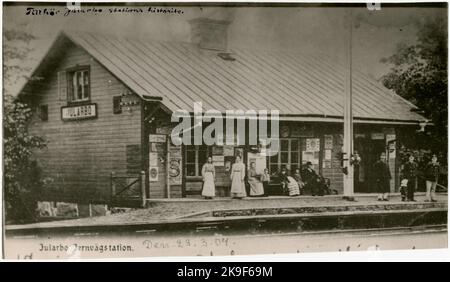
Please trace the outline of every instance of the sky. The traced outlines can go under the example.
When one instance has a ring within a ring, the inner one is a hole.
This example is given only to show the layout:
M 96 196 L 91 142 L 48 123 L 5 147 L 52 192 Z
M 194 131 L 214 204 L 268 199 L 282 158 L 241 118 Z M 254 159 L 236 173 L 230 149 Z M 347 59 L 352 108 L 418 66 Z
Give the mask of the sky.
M 110 14 L 105 8 L 98 5 L 93 7 L 103 8 L 104 12 L 96 14 L 89 13 L 64 16 L 64 6 L 40 6 L 18 5 L 20 6 L 3 6 L 3 29 L 22 29 L 38 37 L 30 45 L 34 50 L 23 64 L 33 68 L 41 58 L 56 36 L 62 29 L 79 30 L 86 30 L 110 34 L 119 34 L 130 37 L 145 37 L 154 40 L 190 42 L 190 28 L 187 21 L 197 17 L 207 17 L 231 21 L 228 34 L 228 42 L 229 48 L 288 50 L 307 52 L 322 52 L 338 58 L 345 56 L 348 44 L 348 8 L 340 7 L 322 7 L 305 5 L 288 7 L 278 7 L 262 6 L 256 7 L 240 6 L 236 7 L 198 6 L 176 6 L 183 14 L 134 13 L 130 12 Z M 379 62 L 383 58 L 393 54 L 398 43 L 412 44 L 416 42 L 417 23 L 429 17 L 440 15 L 447 16 L 447 8 L 425 7 L 385 7 L 381 6 L 381 10 L 370 11 L 366 7 L 351 8 L 353 22 L 352 43 L 352 57 L 357 68 L 376 79 L 389 71 L 389 66 Z M 52 8 L 62 11 L 55 16 L 43 15 L 26 15 L 26 10 L 29 6 L 37 9 Z M 144 10 L 152 5 L 139 4 Z M 127 8 L 137 8 L 131 4 L 127 4 Z M 82 8 L 88 8 L 82 4 Z

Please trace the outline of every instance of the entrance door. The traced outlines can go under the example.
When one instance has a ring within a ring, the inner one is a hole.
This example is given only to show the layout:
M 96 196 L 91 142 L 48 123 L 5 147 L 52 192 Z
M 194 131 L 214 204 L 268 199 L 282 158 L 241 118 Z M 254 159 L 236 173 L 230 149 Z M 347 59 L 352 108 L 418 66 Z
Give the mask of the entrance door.
M 380 154 L 386 150 L 385 143 L 385 139 L 378 139 L 374 140 L 366 138 L 356 138 L 354 143 L 355 147 L 355 151 L 357 151 L 361 158 L 361 161 L 359 165 L 355 167 L 354 180 L 355 192 L 362 193 L 370 193 L 375 191 L 373 176 L 373 166 L 376 161 L 379 160 Z

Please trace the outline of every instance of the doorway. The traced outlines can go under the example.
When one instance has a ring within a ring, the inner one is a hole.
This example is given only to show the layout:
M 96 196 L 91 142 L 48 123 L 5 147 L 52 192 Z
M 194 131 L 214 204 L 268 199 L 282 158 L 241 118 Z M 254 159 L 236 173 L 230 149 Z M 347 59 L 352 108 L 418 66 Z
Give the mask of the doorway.
M 355 138 L 354 143 L 355 153 L 356 151 L 360 155 L 361 159 L 360 163 L 354 167 L 354 184 L 355 192 L 360 193 L 370 193 L 375 191 L 374 183 L 373 178 L 373 171 L 372 169 L 374 164 L 379 158 L 381 153 L 386 151 L 385 139 L 373 139 L 358 137 L 360 138 Z

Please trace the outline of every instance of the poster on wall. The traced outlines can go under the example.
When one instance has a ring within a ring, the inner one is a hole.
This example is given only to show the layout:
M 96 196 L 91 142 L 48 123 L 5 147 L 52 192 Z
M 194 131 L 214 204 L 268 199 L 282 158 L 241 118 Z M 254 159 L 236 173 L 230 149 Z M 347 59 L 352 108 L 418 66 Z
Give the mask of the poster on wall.
M 248 159 L 247 168 L 250 168 L 250 165 L 253 161 L 255 164 L 255 168 L 258 173 L 263 173 L 265 168 L 266 168 L 266 157 L 262 155 L 255 153 L 253 153 L 249 152 L 247 156 Z
M 331 135 L 324 135 L 324 149 L 331 149 L 329 150 L 333 149 L 333 136 Z
M 149 170 L 149 181 L 152 182 L 157 182 L 158 180 L 159 174 L 158 167 L 150 167 Z
M 334 140 L 334 145 L 338 146 L 343 145 L 343 134 L 336 134 L 334 137 L 333 142 Z
M 327 149 L 326 151 L 325 149 L 324 159 L 327 160 L 331 160 L 332 156 L 331 150 Z
M 306 151 L 311 152 L 320 151 L 320 139 L 318 138 L 309 138 L 307 139 L 306 140 Z
M 319 152 L 316 152 L 302 151 L 302 163 L 305 164 L 308 162 L 310 162 L 315 165 L 318 165 L 319 163 Z
M 159 165 L 157 164 L 158 158 L 158 153 L 151 152 L 149 155 L 149 167 L 153 167 Z
M 169 173 L 169 183 L 172 185 L 181 185 L 182 183 L 182 159 L 181 146 L 171 146 L 170 148 Z

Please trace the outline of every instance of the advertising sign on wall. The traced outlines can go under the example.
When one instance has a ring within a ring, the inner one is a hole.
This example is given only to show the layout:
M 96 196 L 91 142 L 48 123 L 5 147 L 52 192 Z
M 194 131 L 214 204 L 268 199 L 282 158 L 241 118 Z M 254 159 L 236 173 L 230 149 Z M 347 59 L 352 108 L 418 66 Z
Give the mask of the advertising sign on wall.
M 171 146 L 170 149 L 169 171 L 169 183 L 172 185 L 181 185 L 182 183 L 182 159 L 181 146 Z
M 152 182 L 157 182 L 158 180 L 159 172 L 158 167 L 150 167 L 149 170 L 149 181 Z
M 306 139 L 306 151 L 311 152 L 321 151 L 320 150 L 320 139 L 318 138 L 310 138 Z

